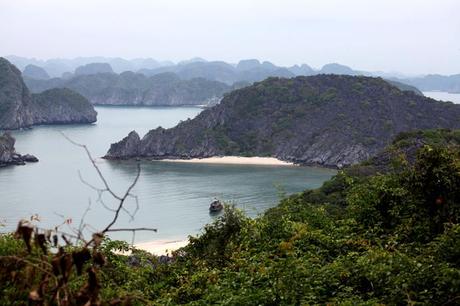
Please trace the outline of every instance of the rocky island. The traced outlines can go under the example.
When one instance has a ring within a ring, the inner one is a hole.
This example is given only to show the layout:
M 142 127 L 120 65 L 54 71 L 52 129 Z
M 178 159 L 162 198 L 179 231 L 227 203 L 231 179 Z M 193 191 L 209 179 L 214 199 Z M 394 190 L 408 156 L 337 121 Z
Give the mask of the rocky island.
M 15 147 L 15 140 L 9 133 L 5 133 L 2 135 L 0 135 L 0 168 L 5 167 L 9 165 L 23 165 L 27 162 L 38 162 L 38 158 L 32 155 L 28 154 L 22 155 L 16 152 Z
M 40 80 L 28 78 L 24 80 L 32 92 L 39 93 L 45 90 L 53 88 L 69 88 L 79 93 L 89 100 L 92 104 L 99 105 L 167 106 L 190 105 L 210 105 L 215 104 L 219 101 L 223 94 L 230 91 L 235 88 L 244 86 L 246 84 L 236 84 L 232 86 L 216 81 L 199 78 L 194 78 L 186 80 L 182 80 L 179 76 L 171 72 L 167 72 L 148 77 L 142 74 L 131 72 L 124 72 L 120 74 L 108 73 L 101 73 L 86 75 L 76 75 L 68 79 L 64 78 L 57 78 L 46 80 Z
M 229 155 L 273 157 L 294 163 L 338 168 L 368 159 L 384 148 L 398 133 L 419 129 L 444 128 L 460 128 L 460 105 L 437 101 L 417 94 L 411 91 L 403 91 L 380 78 L 338 75 L 319 75 L 310 77 L 282 78 L 271 78 L 248 87 L 228 93 L 219 105 L 204 111 L 192 120 L 187 120 L 170 129 L 159 128 L 152 130 L 141 139 L 134 131 L 118 143 L 112 144 L 105 158 L 110 159 L 146 158 L 155 159 L 187 159 Z
M 53 89 L 45 91 L 39 94 L 31 94 L 26 86 L 18 69 L 4 58 L 0 58 L 0 129 L 7 130 L 22 128 L 40 124 L 59 124 L 82 123 L 92 123 L 96 121 L 97 117 L 97 113 L 88 100 L 81 95 L 69 89 Z

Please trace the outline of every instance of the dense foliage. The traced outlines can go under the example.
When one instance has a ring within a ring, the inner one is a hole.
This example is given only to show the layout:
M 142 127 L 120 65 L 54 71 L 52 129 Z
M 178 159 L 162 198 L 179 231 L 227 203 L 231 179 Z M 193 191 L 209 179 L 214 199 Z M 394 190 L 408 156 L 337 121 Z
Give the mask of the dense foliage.
M 158 258 L 136 250 L 131 257 L 116 254 L 112 251 L 119 248 L 127 250 L 128 245 L 118 242 L 106 241 L 101 250 L 108 262 L 100 269 L 100 297 L 106 301 L 118 297 L 130 296 L 133 304 L 187 304 L 200 305 L 217 304 L 240 305 L 365 304 L 456 305 L 460 303 L 460 152 L 457 131 L 429 131 L 404 135 L 394 143 L 391 150 L 404 147 L 415 138 L 425 139 L 412 160 L 403 154 L 395 154 L 400 160 L 391 164 L 384 172 L 376 170 L 369 172 L 369 165 L 358 166 L 341 171 L 319 189 L 311 190 L 283 199 L 277 207 L 271 209 L 257 219 L 250 219 L 231 207 L 214 223 L 206 226 L 198 237 L 192 237 L 188 246 L 177 251 L 173 258 Z M 0 290 L 4 293 L 2 302 L 25 301 L 34 281 L 24 269 L 15 270 L 1 263 Z M 0 238 L 0 255 L 29 256 L 22 244 L 7 235 Z M 12 277 L 12 273 L 20 273 L 30 281 L 26 284 Z M 72 283 L 76 289 L 84 278 L 75 276 Z

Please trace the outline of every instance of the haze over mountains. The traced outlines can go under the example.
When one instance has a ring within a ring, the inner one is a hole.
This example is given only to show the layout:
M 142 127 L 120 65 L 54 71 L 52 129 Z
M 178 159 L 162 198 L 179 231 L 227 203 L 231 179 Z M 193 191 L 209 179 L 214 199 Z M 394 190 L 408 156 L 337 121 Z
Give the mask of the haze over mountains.
M 260 61 L 256 59 L 248 59 L 242 60 L 237 63 L 229 63 L 222 61 L 208 61 L 202 58 L 194 58 L 176 63 L 168 61 L 159 61 L 149 58 L 127 60 L 120 58 L 98 57 L 83 57 L 72 59 L 50 59 L 45 61 L 15 56 L 6 56 L 9 60 L 25 73 L 26 81 L 32 92 L 39 92 L 43 90 L 56 87 L 69 86 L 63 81 L 58 81 L 53 78 L 69 80 L 76 76 L 98 74 L 98 73 L 119 74 L 128 71 L 142 74 L 148 77 L 168 73 L 173 73 L 183 80 L 188 80 L 199 78 L 220 82 L 232 86 L 239 82 L 250 83 L 263 80 L 269 77 L 284 77 L 289 78 L 297 76 L 307 76 L 319 74 L 334 74 L 376 76 L 413 86 L 422 91 L 445 91 L 453 93 L 460 93 L 460 74 L 445 76 L 441 75 L 407 76 L 397 73 L 362 71 L 337 63 L 329 63 L 317 70 L 306 64 L 284 67 L 278 66 L 268 61 Z M 42 80 L 38 84 L 29 79 Z M 92 96 L 85 96 L 94 103 Z M 214 97 L 205 94 L 206 99 Z M 243 85 L 239 84 L 237 88 Z M 49 79 L 53 81 L 45 81 Z
M 164 72 L 175 72 L 185 78 L 193 76 L 203 70 L 215 71 L 228 75 L 228 80 L 233 83 L 237 79 L 249 81 L 253 78 L 259 79 L 256 74 L 261 75 L 270 71 L 270 76 L 278 76 L 290 77 L 298 75 L 331 74 L 360 74 L 389 77 L 400 77 L 404 75 L 397 73 L 371 72 L 357 71 L 347 66 L 336 63 L 325 64 L 322 68 L 317 69 L 313 68 L 307 64 L 303 64 L 286 67 L 278 66 L 268 61 L 260 61 L 257 59 L 243 59 L 236 63 L 229 63 L 222 61 L 208 61 L 202 58 L 197 57 L 175 63 L 168 61 L 160 61 L 150 58 L 141 58 L 129 60 L 121 58 L 99 57 L 82 57 L 71 59 L 63 59 L 59 58 L 44 60 L 39 60 L 11 55 L 5 57 L 22 71 L 29 65 L 41 67 L 48 73 L 50 77 L 62 77 L 64 73 L 74 73 L 79 67 L 96 63 L 100 64 L 105 63 L 110 65 L 114 73 L 121 73 L 125 71 L 139 72 L 148 75 L 152 75 Z M 243 76 L 237 77 L 238 73 L 250 73 L 252 76 Z M 110 72 L 106 70 L 100 72 Z M 213 72 L 208 72 L 211 76 Z M 220 77 L 225 80 L 225 77 Z

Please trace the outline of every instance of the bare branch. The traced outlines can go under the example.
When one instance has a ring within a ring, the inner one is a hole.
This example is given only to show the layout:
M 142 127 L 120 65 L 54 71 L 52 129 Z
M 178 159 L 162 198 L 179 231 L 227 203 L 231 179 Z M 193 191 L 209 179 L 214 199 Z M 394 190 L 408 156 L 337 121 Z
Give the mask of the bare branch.
M 151 228 L 139 227 L 141 228 L 119 228 L 109 229 L 105 232 L 111 232 L 128 231 L 150 231 L 157 232 L 157 229 Z
M 98 174 L 99 177 L 103 183 L 107 191 L 108 192 L 115 198 L 119 200 L 123 199 L 122 198 L 115 194 L 110 188 L 105 178 L 100 170 L 86 145 L 81 144 L 74 141 L 68 137 L 65 133 L 61 132 L 60 132 L 63 137 L 73 144 L 84 149 L 93 166 Z
M 102 232 L 103 233 L 107 232 L 115 223 L 117 220 L 119 216 L 119 214 L 123 207 L 123 205 L 126 199 L 130 194 L 131 190 L 133 189 L 137 182 L 140 176 L 140 165 L 138 162 L 137 167 L 137 174 L 134 180 L 130 186 L 129 186 L 124 195 L 121 199 L 120 197 L 120 202 L 118 207 L 116 211 L 113 219 L 106 227 Z
M 84 220 L 88 212 L 90 211 L 91 207 L 91 198 L 90 200 L 89 198 L 88 203 L 89 201 L 88 206 L 83 214 L 81 219 L 80 222 L 78 229 L 78 237 L 79 239 L 83 239 L 82 236 Z

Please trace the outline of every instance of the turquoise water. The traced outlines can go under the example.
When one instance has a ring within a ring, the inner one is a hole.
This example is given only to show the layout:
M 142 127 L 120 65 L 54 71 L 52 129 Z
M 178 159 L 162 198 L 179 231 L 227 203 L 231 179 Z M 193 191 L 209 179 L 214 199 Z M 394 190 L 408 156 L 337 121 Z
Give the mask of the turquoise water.
M 59 132 L 64 133 L 73 140 L 87 145 L 112 188 L 119 194 L 123 193 L 132 181 L 136 173 L 136 163 L 132 161 L 119 162 L 100 159 L 112 143 L 121 139 L 134 129 L 142 136 L 150 129 L 158 126 L 172 127 L 182 120 L 196 116 L 202 109 L 192 107 L 158 108 L 98 107 L 98 123 L 91 125 L 42 126 L 27 130 L 14 132 L 17 152 L 34 154 L 40 159 L 39 163 L 0 169 L 0 223 L 4 224 L 1 232 L 14 229 L 19 219 L 38 214 L 41 227 L 47 228 L 55 226 L 72 217 L 72 226 L 78 227 L 85 210 L 90 207 L 85 219 L 89 229 L 94 231 L 108 224 L 112 216 L 98 201 L 98 193 L 80 181 L 78 171 L 87 182 L 99 187 L 102 185 L 83 150 L 67 141 Z M 157 233 L 143 232 L 136 234 L 136 242 L 148 241 L 156 239 L 182 239 L 197 232 L 214 218 L 208 214 L 209 202 L 216 197 L 232 202 L 253 216 L 277 204 L 280 189 L 290 193 L 318 187 L 335 173 L 333 170 L 305 167 L 230 165 L 169 163 L 157 161 L 141 163 L 141 175 L 133 191 L 138 197 L 139 209 L 133 221 L 126 213 L 122 214 L 116 227 L 153 227 L 158 229 Z M 115 207 L 116 203 L 106 193 L 102 197 L 106 206 Z M 134 210 L 136 206 L 134 199 L 129 199 L 125 206 L 130 210 Z M 131 240 L 131 234 L 117 234 L 115 238 Z M 71 231 L 65 225 L 64 230 Z

